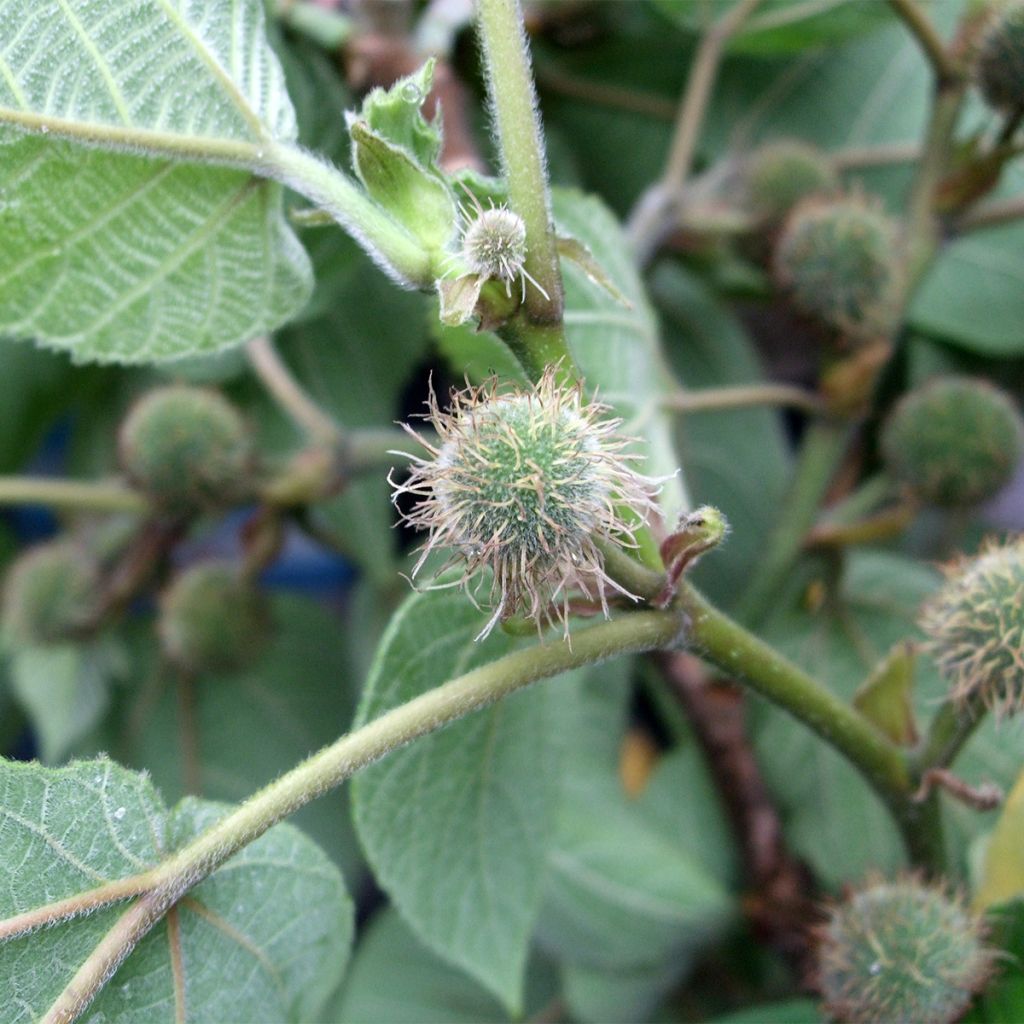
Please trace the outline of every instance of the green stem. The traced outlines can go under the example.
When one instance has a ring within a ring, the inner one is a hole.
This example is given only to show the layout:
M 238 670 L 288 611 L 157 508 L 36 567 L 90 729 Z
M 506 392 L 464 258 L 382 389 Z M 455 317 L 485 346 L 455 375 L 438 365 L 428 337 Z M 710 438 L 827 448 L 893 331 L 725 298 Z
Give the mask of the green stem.
M 0 478 L 0 505 L 43 505 L 55 507 L 64 507 L 81 511 L 144 513 L 149 509 L 146 500 L 138 493 L 114 482 L 109 483 L 58 479 L 10 476 Z
M 746 682 L 750 687 L 800 720 L 846 757 L 890 805 L 897 803 L 908 793 L 910 781 L 906 765 L 898 749 L 864 717 L 775 650 L 711 605 L 692 586 L 684 585 L 677 602 L 689 617 L 688 646 L 733 678 Z
M 661 403 L 667 409 L 685 414 L 724 411 L 741 408 L 764 406 L 790 407 L 813 414 L 820 414 L 823 410 L 823 403 L 819 397 L 806 389 L 790 385 L 764 384 L 702 389 L 695 391 L 680 391 L 667 395 Z
M 948 701 L 938 709 L 931 722 L 929 729 L 914 755 L 914 763 L 919 775 L 931 768 L 949 767 L 983 720 L 987 709 L 979 702 L 969 703 L 965 708 Z
M 488 705 L 536 681 L 615 656 L 672 647 L 681 641 L 683 624 L 677 612 L 644 611 L 626 615 L 573 634 L 572 643 L 551 642 L 515 652 L 428 691 L 337 740 L 260 791 L 158 867 L 144 874 L 145 894 L 118 919 L 49 1010 L 44 1020 L 70 1022 L 82 1013 L 112 973 L 170 906 L 227 860 L 287 816 L 393 750 Z M 60 901 L 59 913 L 47 918 L 44 907 L 34 910 L 27 924 L 35 928 L 95 907 L 99 903 L 88 892 L 73 900 Z M 0 934 L 10 936 L 24 931 L 17 920 L 0 921 Z M 122 880 L 114 898 L 122 898 L 130 880 Z
M 959 68 L 928 16 L 915 0 L 889 0 L 890 5 L 917 39 L 926 57 L 932 65 L 937 79 L 940 83 L 953 80 L 959 77 Z
M 803 442 L 793 482 L 774 532 L 768 542 L 765 554 L 755 569 L 750 583 L 737 608 L 737 616 L 749 624 L 757 624 L 763 620 L 800 553 L 805 537 L 816 519 L 820 505 L 849 441 L 853 426 L 844 420 L 824 419 L 810 425 Z
M 426 251 L 415 238 L 372 201 L 354 181 L 326 161 L 292 145 L 273 143 L 259 154 L 265 173 L 281 181 L 325 210 L 355 238 L 381 269 L 406 287 L 431 289 L 440 273 L 435 265 L 438 255 Z
M 527 287 L 525 308 L 531 323 L 560 326 L 563 312 L 563 289 L 554 234 L 551 228 L 551 211 L 543 145 L 529 55 L 518 0 L 478 0 L 478 17 L 490 100 L 502 162 L 508 186 L 509 206 L 525 221 L 527 249 L 525 269 L 541 288 Z

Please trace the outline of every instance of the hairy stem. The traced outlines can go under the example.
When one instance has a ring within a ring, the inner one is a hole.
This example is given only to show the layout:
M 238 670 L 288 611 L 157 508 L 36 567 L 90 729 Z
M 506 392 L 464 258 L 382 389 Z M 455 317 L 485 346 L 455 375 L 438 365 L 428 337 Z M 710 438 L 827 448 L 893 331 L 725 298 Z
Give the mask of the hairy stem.
M 693 588 L 687 585 L 680 591 L 679 604 L 689 616 L 688 645 L 727 674 L 744 682 L 763 696 L 788 711 L 847 757 L 886 801 L 890 802 L 908 793 L 909 776 L 901 754 L 892 742 L 856 711 L 775 650 L 715 608 Z
M 562 321 L 563 297 L 561 274 L 551 222 L 551 211 L 543 144 L 529 57 L 518 0 L 478 0 L 478 20 L 485 61 L 489 97 L 509 193 L 509 205 L 525 222 L 527 251 L 524 270 L 541 286 L 526 289 L 526 308 L 530 322 L 557 326 Z
M 740 0 L 706 30 L 697 49 L 678 110 L 673 138 L 661 179 L 641 197 L 630 216 L 626 232 L 639 264 L 644 265 L 653 257 L 666 232 L 674 225 L 676 204 L 692 168 L 696 147 L 725 46 L 759 4 L 761 0 Z
M 1005 199 L 993 200 L 980 205 L 966 213 L 955 222 L 956 231 L 960 234 L 1002 226 L 1024 218 L 1024 195 L 1016 195 Z
M 246 354 L 250 364 L 260 381 L 282 410 L 306 433 L 315 441 L 331 446 L 338 444 L 342 436 L 342 431 L 336 422 L 317 405 L 294 376 L 281 358 L 272 340 L 268 337 L 264 336 L 251 340 L 246 347 Z
M 575 633 L 572 644 L 551 642 L 510 654 L 427 692 L 339 739 L 260 791 L 165 862 L 144 875 L 149 891 L 121 916 L 54 1003 L 45 1019 L 53 1024 L 71 1021 L 81 1014 L 122 961 L 175 902 L 229 858 L 287 816 L 393 750 L 492 703 L 533 682 L 618 655 L 673 647 L 681 641 L 683 622 L 678 612 L 645 611 L 626 615 Z M 33 921 L 36 926 L 72 916 L 98 904 L 88 891 L 77 898 L 77 908 L 66 899 L 59 905 L 61 913 L 42 920 L 37 912 Z
M 43 505 L 85 511 L 139 513 L 145 513 L 149 508 L 144 496 L 115 482 L 76 481 L 61 479 L 9 476 L 0 478 L 0 505 Z
M 889 0 L 891 6 L 910 31 L 917 39 L 925 55 L 933 67 L 937 80 L 941 82 L 956 79 L 959 74 L 959 68 L 928 16 L 916 0 Z
M 820 398 L 812 392 L 799 387 L 781 384 L 762 384 L 756 385 L 701 389 L 697 391 L 679 391 L 665 397 L 661 403 L 667 409 L 685 414 L 712 411 L 725 411 L 740 408 L 763 406 L 777 406 L 794 408 L 813 414 L 820 414 L 823 410 L 823 404 Z

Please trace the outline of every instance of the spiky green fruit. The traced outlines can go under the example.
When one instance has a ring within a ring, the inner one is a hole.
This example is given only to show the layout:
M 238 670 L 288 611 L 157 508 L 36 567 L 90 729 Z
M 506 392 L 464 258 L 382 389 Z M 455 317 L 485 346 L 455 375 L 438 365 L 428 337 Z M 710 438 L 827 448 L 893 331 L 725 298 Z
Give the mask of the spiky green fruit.
M 774 258 L 775 274 L 799 310 L 853 339 L 876 336 L 887 332 L 891 327 L 899 279 L 896 229 L 893 221 L 878 208 L 857 196 L 832 200 L 812 198 L 800 203 L 791 213 L 776 247 Z
M 746 160 L 742 177 L 746 193 L 746 203 L 754 215 L 768 221 L 777 222 L 802 200 L 814 194 L 835 191 L 839 185 L 838 173 L 826 154 L 814 147 L 798 140 L 782 139 L 765 145 L 752 152 Z
M 465 587 L 480 568 L 492 569 L 491 604 L 495 611 L 480 636 L 486 635 L 497 622 L 521 613 L 537 622 L 567 619 L 570 590 L 579 589 L 605 606 L 607 586 L 618 589 L 604 572 L 597 540 L 628 540 L 652 509 L 652 483 L 631 469 L 635 457 L 623 452 L 629 440 L 615 435 L 620 421 L 602 419 L 607 407 L 585 402 L 581 386 L 563 387 L 551 370 L 530 390 L 501 390 L 495 381 L 452 394 L 450 411 L 442 411 L 432 397 L 428 417 L 440 437 L 436 446 L 419 438 L 430 458 L 414 457 L 410 478 L 395 486 L 394 498 L 411 494 L 418 502 L 404 518 L 413 527 L 430 531 L 412 576 L 416 575 L 435 548 L 453 549 L 452 561 L 463 564 Z
M 951 696 L 961 706 L 978 701 L 1000 715 L 1011 715 L 1024 711 L 1024 536 L 1002 543 L 989 543 L 976 558 L 961 558 L 945 569 L 946 583 L 925 606 L 921 624 L 927 636 L 927 649 L 952 687 Z
M 211 389 L 171 385 L 148 393 L 132 408 L 121 427 L 119 445 L 122 466 L 131 480 L 160 506 L 171 512 L 190 512 L 218 508 L 237 500 L 245 492 L 253 458 L 252 442 L 244 420 L 232 404 Z
M 923 500 L 944 507 L 963 507 L 981 502 L 997 493 L 1009 480 L 1024 453 L 1024 420 L 1010 397 L 982 379 L 952 376 L 937 378 L 908 393 L 895 407 L 881 433 L 881 451 L 890 472 Z
M 987 102 L 994 108 L 1011 113 L 1024 107 L 1024 2 L 1014 2 L 996 15 L 984 35 L 979 48 L 975 72 L 980 89 Z
M 4 590 L 3 613 L 4 632 L 15 644 L 27 646 L 44 646 L 74 640 L 88 624 L 96 609 L 100 582 L 98 568 L 90 555 L 71 540 L 61 540 L 40 545 L 29 551 L 15 561 L 8 572 Z
M 208 562 L 191 567 L 180 574 L 162 596 L 158 626 L 158 631 L 164 652 L 171 661 L 185 670 L 198 673 L 235 671 L 248 665 L 263 649 L 268 634 L 269 612 L 265 598 L 256 588 L 241 579 L 237 567 L 228 562 Z
M 837 1020 L 853 1024 L 949 1024 L 957 1019 L 990 974 L 992 958 L 984 943 L 981 919 L 942 889 L 908 877 L 892 882 L 872 882 L 835 907 L 822 931 L 818 955 L 818 981 L 828 1014 Z

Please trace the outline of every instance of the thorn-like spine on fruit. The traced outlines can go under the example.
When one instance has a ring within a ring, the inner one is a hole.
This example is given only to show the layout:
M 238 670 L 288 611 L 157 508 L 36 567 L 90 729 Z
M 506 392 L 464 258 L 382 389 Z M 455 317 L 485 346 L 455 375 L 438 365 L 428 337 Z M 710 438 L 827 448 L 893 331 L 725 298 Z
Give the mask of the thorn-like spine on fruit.
M 403 517 L 410 526 L 430 532 L 411 575 L 415 577 L 436 549 L 453 549 L 449 562 L 464 566 L 460 582 L 472 599 L 478 589 L 469 585 L 481 569 L 491 569 L 490 606 L 494 612 L 480 634 L 485 637 L 498 622 L 519 613 L 540 624 L 561 621 L 568 637 L 569 593 L 575 589 L 598 601 L 607 615 L 607 590 L 625 591 L 606 574 L 597 539 L 628 545 L 655 508 L 652 497 L 657 484 L 632 469 L 638 456 L 625 451 L 631 440 L 616 434 L 621 421 L 603 418 L 608 407 L 585 399 L 582 385 L 563 386 L 551 367 L 533 388 L 501 387 L 495 379 L 451 394 L 451 408 L 443 411 L 432 393 L 426 418 L 439 434 L 438 442 L 430 444 L 406 428 L 427 449 L 427 458 L 402 452 L 413 464 L 407 480 L 393 484 L 395 502 L 408 495 L 417 502 Z
M 983 379 L 959 376 L 938 377 L 907 393 L 894 408 L 881 431 L 881 451 L 889 471 L 915 495 L 928 503 L 951 508 L 966 508 L 993 497 L 1009 480 L 1024 454 L 1024 420 L 1011 397 Z
M 128 478 L 149 496 L 158 508 L 176 514 L 191 513 L 224 507 L 243 496 L 249 483 L 253 458 L 252 440 L 245 421 L 235 407 L 220 394 L 208 388 L 173 385 L 148 392 L 131 408 L 122 425 L 119 436 L 120 461 Z
M 962 557 L 945 567 L 946 582 L 925 605 L 921 621 L 927 649 L 951 687 L 951 699 L 962 708 L 978 703 L 1003 717 L 1018 714 L 1024 709 L 1024 534 L 1003 542 L 989 541 L 975 558 Z
M 828 921 L 819 929 L 816 980 L 830 1018 L 850 1024 L 949 1024 L 958 1019 L 991 975 L 995 955 L 985 946 L 983 920 L 941 885 L 925 883 L 914 875 L 905 875 L 891 882 L 875 877 L 830 908 Z

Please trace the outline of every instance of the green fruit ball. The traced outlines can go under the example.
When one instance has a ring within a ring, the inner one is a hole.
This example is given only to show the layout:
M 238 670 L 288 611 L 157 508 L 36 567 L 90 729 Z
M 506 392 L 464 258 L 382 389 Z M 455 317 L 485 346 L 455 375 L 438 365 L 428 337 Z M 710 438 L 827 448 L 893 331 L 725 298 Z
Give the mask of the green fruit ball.
M 951 687 L 951 698 L 961 706 L 979 702 L 1001 716 L 1015 715 L 1024 710 L 1024 536 L 1001 544 L 989 543 L 977 557 L 961 559 L 945 569 L 947 578 L 945 584 L 925 606 L 921 624 L 927 638 L 927 648 Z
M 2 619 L 5 633 L 17 644 L 25 646 L 45 646 L 71 641 L 80 635 L 95 610 L 99 586 L 98 569 L 88 554 L 71 541 L 56 541 L 35 547 L 15 561 L 8 572 L 5 586 Z
M 997 16 L 983 37 L 979 50 L 976 67 L 976 75 L 979 86 L 987 103 L 997 109 L 1010 113 L 1024 107 L 1024 3 L 1017 2 L 1010 5 Z
M 944 507 L 967 507 L 992 497 L 1009 481 L 1024 452 L 1024 421 L 1011 398 L 982 379 L 963 377 L 937 378 L 907 394 L 895 407 L 882 431 L 881 452 L 891 473 L 925 501 Z
M 834 200 L 810 199 L 798 205 L 791 215 L 777 245 L 774 262 L 776 275 L 781 285 L 790 292 L 794 304 L 800 311 L 849 337 L 855 338 L 883 334 L 891 325 L 895 294 L 899 276 L 895 225 L 885 214 L 857 197 Z
M 823 932 L 818 954 L 818 980 L 827 1011 L 834 1019 L 854 1024 L 948 1024 L 958 1019 L 975 993 L 989 977 L 992 956 L 983 944 L 980 919 L 940 889 L 909 878 L 891 883 L 873 883 L 855 893 L 848 901 L 834 908 Z
M 765 145 L 751 153 L 746 163 L 744 177 L 748 203 L 752 212 L 768 221 L 778 221 L 802 200 L 813 194 L 835 190 L 839 183 L 837 172 L 825 154 L 814 147 L 796 140 L 782 140 Z
M 253 455 L 251 439 L 241 415 L 227 400 L 211 390 L 181 386 L 172 386 L 150 392 L 133 407 L 122 425 L 119 440 L 121 462 L 128 477 L 160 506 L 171 512 L 184 513 L 224 507 L 244 495 Z
M 163 595 L 158 623 L 158 631 L 163 649 L 169 660 L 184 670 L 197 673 L 237 671 L 252 662 L 266 643 L 269 624 L 269 611 L 264 597 L 257 589 L 242 581 L 235 566 L 229 563 L 211 562 L 192 567 L 181 573 Z

